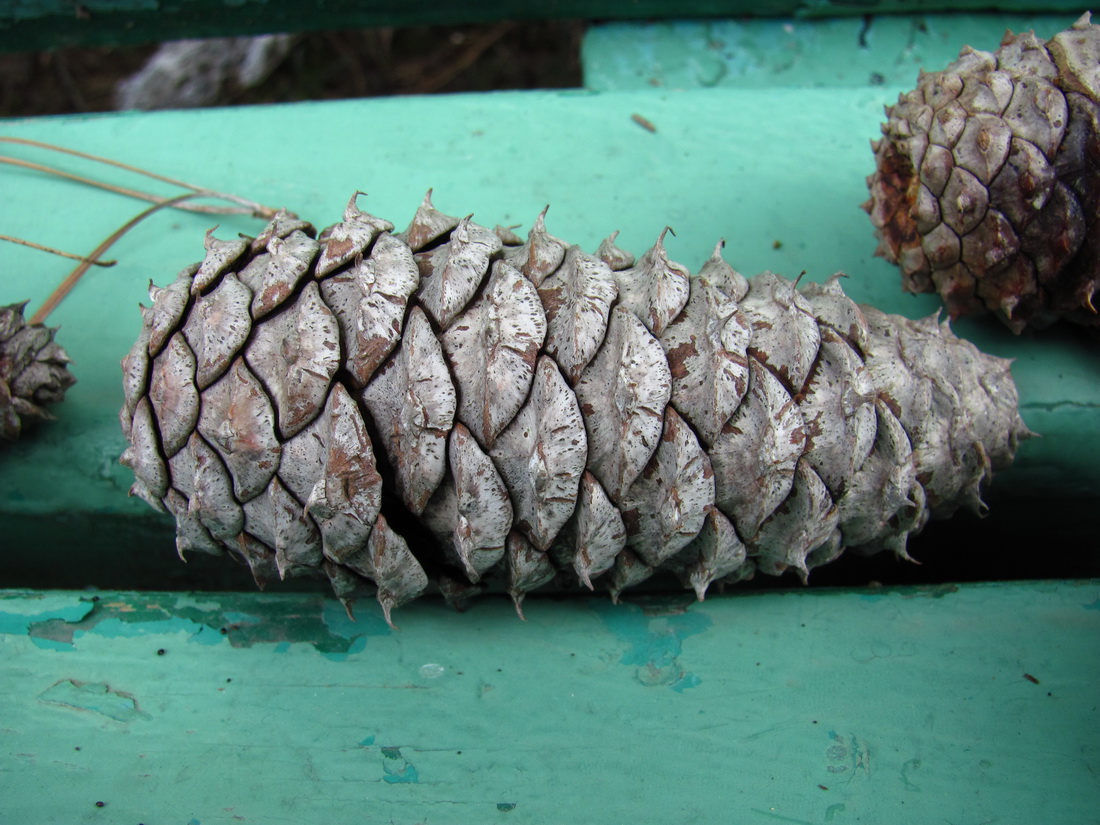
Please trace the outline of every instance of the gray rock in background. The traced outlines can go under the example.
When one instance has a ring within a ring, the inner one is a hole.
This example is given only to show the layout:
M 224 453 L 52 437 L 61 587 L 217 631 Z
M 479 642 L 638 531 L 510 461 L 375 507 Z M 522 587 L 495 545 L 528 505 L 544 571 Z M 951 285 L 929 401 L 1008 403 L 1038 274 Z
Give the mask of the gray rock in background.
M 140 71 L 119 83 L 116 89 L 116 108 L 144 110 L 199 107 L 224 102 L 227 93 L 256 86 L 268 76 L 287 54 L 296 38 L 286 33 L 252 37 L 200 39 L 174 41 L 163 44 Z

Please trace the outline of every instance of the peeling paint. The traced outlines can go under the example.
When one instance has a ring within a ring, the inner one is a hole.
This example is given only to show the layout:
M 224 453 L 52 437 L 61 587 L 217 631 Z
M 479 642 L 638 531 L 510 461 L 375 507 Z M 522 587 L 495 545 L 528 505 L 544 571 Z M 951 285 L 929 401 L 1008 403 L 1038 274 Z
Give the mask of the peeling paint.
M 100 682 L 85 682 L 74 679 L 63 679 L 53 684 L 38 696 L 40 703 L 95 713 L 123 723 L 127 723 L 139 719 L 151 719 L 150 715 L 141 710 L 135 697 L 130 693 L 112 688 L 108 684 Z
M 681 599 L 667 604 L 647 599 L 645 608 L 630 604 L 616 606 L 600 602 L 593 602 L 592 607 L 611 631 L 629 646 L 620 659 L 621 664 L 635 667 L 635 679 L 647 687 L 667 686 L 678 693 L 701 684 L 702 679 L 695 674 L 684 670 L 679 661 L 683 639 L 703 632 L 712 625 L 712 620 L 704 613 L 687 609 Z M 657 609 L 662 603 L 664 611 Z
M 287 652 L 295 643 L 308 643 L 319 653 L 337 662 L 366 648 L 368 637 L 388 635 L 393 632 L 379 616 L 369 613 L 352 622 L 337 602 L 319 596 L 302 602 L 298 597 L 280 598 L 233 595 L 232 610 L 213 599 L 200 601 L 163 594 L 136 594 L 99 598 L 46 596 L 39 602 L 0 600 L 0 634 L 28 635 L 38 648 L 72 651 L 84 637 L 123 638 L 183 631 L 189 642 L 214 646 L 224 641 L 237 648 L 273 643 L 276 652 Z M 5 613 L 5 605 L 19 605 Z
M 401 747 L 382 747 L 381 750 L 384 781 L 391 784 L 410 783 L 419 783 L 418 769 L 401 754 Z
M 74 595 L 30 594 L 18 590 L 0 594 L 0 634 L 8 634 L 21 635 L 27 632 L 32 625 L 52 620 L 79 622 L 93 610 L 94 603 Z

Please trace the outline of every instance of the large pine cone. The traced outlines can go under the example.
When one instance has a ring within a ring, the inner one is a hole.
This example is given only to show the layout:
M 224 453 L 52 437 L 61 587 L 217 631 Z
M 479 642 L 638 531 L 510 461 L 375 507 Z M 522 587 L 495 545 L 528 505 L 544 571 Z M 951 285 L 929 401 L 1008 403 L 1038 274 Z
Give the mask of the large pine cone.
M 311 225 L 282 213 L 254 241 L 206 238 L 207 256 L 154 295 L 139 339 L 123 362 L 126 400 L 120 420 L 131 445 L 122 458 L 138 478 L 131 491 L 178 519 L 178 551 L 227 552 L 249 564 L 257 580 L 323 572 L 343 599 L 372 581 L 385 611 L 425 591 L 431 578 L 452 599 L 488 578 L 500 579 L 516 600 L 563 572 L 589 586 L 601 575 L 614 596 L 660 569 L 670 570 L 702 597 L 710 583 L 793 569 L 801 574 L 838 556 L 846 545 L 866 554 L 885 548 L 905 557 L 906 536 L 964 504 L 980 507 L 979 488 L 993 469 L 1010 463 L 1024 428 L 1007 362 L 981 353 L 933 319 L 915 322 L 859 307 L 844 296 L 837 279 L 800 291 L 769 272 L 748 283 L 715 253 L 696 277 L 668 259 L 661 240 L 638 261 L 608 240 L 594 257 L 547 234 L 541 215 L 526 239 L 442 215 L 426 200 L 405 232 L 360 211 L 353 197 L 342 222 L 314 237 Z
M 66 390 L 77 381 L 67 368 L 70 360 L 66 352 L 54 340 L 56 328 L 48 328 L 41 324 L 27 324 L 24 318 L 25 303 L 0 307 L 0 441 L 17 439 L 23 428 L 38 420 L 53 418 L 44 405 L 62 402 Z
M 916 293 L 939 291 L 952 317 L 990 309 L 1017 333 L 1028 326 L 1043 327 L 1060 318 L 1097 326 L 1100 283 L 1100 28 L 1086 15 L 1045 44 L 1032 33 L 1006 36 L 995 54 L 964 48 L 958 60 L 943 71 L 921 75 L 917 87 L 888 109 L 882 139 L 873 143 L 878 169 L 868 180 L 872 197 L 866 205 L 880 240 L 879 253 L 900 266 L 905 290 Z

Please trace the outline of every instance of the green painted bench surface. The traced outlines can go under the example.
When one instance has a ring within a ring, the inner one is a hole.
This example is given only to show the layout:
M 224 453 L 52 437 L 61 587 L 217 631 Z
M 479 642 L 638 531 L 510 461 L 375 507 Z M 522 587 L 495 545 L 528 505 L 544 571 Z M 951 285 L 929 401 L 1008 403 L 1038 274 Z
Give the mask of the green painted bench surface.
M 216 823 L 717 822 L 721 823 L 988 822 L 1100 822 L 1098 720 L 1100 582 L 1084 580 L 898 590 L 818 590 L 727 595 L 699 605 L 654 597 L 615 607 L 605 600 L 531 598 L 523 624 L 504 600 L 490 597 L 460 616 L 429 600 L 400 610 L 395 633 L 364 603 L 352 625 L 334 600 L 315 594 L 6 592 L 0 602 L 2 822 Z M 747 274 L 767 269 L 820 280 L 843 268 L 854 297 L 915 317 L 935 312 L 935 299 L 900 295 L 896 272 L 880 260 L 861 203 L 882 107 L 913 81 L 898 68 L 897 31 L 874 21 L 867 54 L 844 51 L 857 23 L 796 24 L 798 58 L 784 77 L 763 49 L 750 71 L 713 49 L 726 69 L 716 81 L 685 64 L 702 31 L 686 26 L 596 30 L 585 48 L 590 90 L 377 100 L 209 111 L 8 121 L 2 132 L 75 146 L 294 210 L 321 225 L 336 221 L 354 189 L 370 193 L 362 204 L 402 226 L 430 185 L 443 210 L 525 228 L 548 202 L 551 232 L 591 249 L 616 228 L 623 246 L 640 253 L 668 224 L 673 258 L 697 267 L 723 237 L 729 260 Z M 81 555 L 106 572 L 124 534 L 173 576 L 169 526 L 125 495 L 130 473 L 118 465 L 119 360 L 136 336 L 146 280 L 163 284 L 200 255 L 208 217 L 162 212 L 116 246 L 117 268 L 92 272 L 55 315 L 80 380 L 54 422 L 0 456 L 0 558 L 40 581 Z M 1094 345 L 1070 329 L 1022 339 L 981 321 L 957 324 L 959 332 L 1015 362 L 1024 417 L 1045 438 L 1030 442 L 992 488 L 993 513 L 1024 514 L 1035 558 L 1095 553 L 1100 475 L 1100 369 Z M 0 223 L 3 232 L 83 252 L 140 208 L 129 200 L 5 167 Z M 26 248 L 0 246 L 0 301 L 40 301 L 68 268 Z M 612 61 L 615 44 L 654 50 L 657 60 Z M 218 233 L 256 232 L 256 222 L 229 218 Z M 775 21 L 756 35 L 781 43 L 791 33 Z M 983 37 L 993 47 L 1009 18 L 994 17 Z M 1046 516 L 1065 499 L 1082 503 L 1067 519 Z M 958 50 L 917 38 L 932 60 Z M 847 59 L 857 83 L 830 80 Z
M 319 594 L 0 591 L 0 821 L 213 825 L 242 823 L 875 823 L 1100 822 L 1098 723 L 1100 580 L 871 590 L 740 593 L 689 606 L 683 597 L 643 597 L 616 607 L 602 598 L 530 598 L 523 624 L 503 598 L 486 598 L 460 616 L 429 600 L 399 610 L 399 632 L 387 629 L 375 605 L 360 604 L 354 625 L 333 599 Z M 902 296 L 894 270 L 879 260 L 861 202 L 882 106 L 911 84 L 917 58 L 937 66 L 956 53 L 955 25 L 992 47 L 1012 18 L 989 19 L 875 22 L 855 51 L 862 22 L 614 25 L 593 31 L 584 49 L 589 90 L 359 101 L 278 107 L 4 122 L 2 132 L 79 147 L 297 211 L 320 225 L 337 220 L 353 189 L 367 190 L 366 206 L 402 226 L 430 185 L 441 208 L 490 223 L 529 223 L 548 203 L 550 231 L 590 249 L 616 228 L 625 247 L 640 253 L 670 223 L 674 258 L 696 267 L 724 237 L 728 259 L 747 273 L 770 270 L 817 279 L 845 269 L 851 295 L 916 318 L 936 310 L 934 298 Z M 55 315 L 80 380 L 53 422 L 0 456 L 0 547 L 7 583 L 46 581 L 83 557 L 91 582 L 110 581 L 124 541 L 137 543 L 167 587 L 177 570 L 167 523 L 124 495 L 131 477 L 118 463 L 119 359 L 134 340 L 146 281 L 163 284 L 198 255 L 210 218 L 163 212 L 118 244 L 119 267 L 92 273 Z M 1056 553 L 1096 553 L 1100 371 L 1094 344 L 1067 330 L 1017 340 L 990 322 L 963 322 L 956 328 L 989 350 L 1015 358 L 1025 419 L 1045 438 L 1025 444 L 1017 464 L 993 485 L 992 511 L 1032 521 L 1036 565 Z M 139 209 L 132 201 L 4 167 L 1 231 L 83 252 Z M 0 245 L 0 301 L 41 300 L 68 268 L 38 252 Z M 258 229 L 255 221 L 222 220 L 221 237 Z M 783 45 L 728 55 L 713 42 Z M 1045 516 L 1067 498 L 1083 504 L 1068 518 Z M 44 160 L 42 155 L 7 145 L 2 152 Z M 1039 23 L 1052 32 L 1075 15 Z
M 675 20 L 646 23 L 625 21 L 606 23 L 589 29 L 583 43 L 584 86 L 599 91 L 636 89 L 830 87 L 896 86 L 912 88 L 920 70 L 937 71 L 957 59 L 962 44 L 989 51 L 996 50 L 1006 29 L 1018 32 L 1031 30 L 1046 40 L 1073 22 L 1072 9 L 1057 15 L 1049 5 L 1043 14 L 924 14 L 779 21 L 766 19 Z
M 695 605 L 659 599 L 613 606 L 604 599 L 560 601 L 532 598 L 522 623 L 504 599 L 485 600 L 460 616 L 433 602 L 419 603 L 399 611 L 400 631 L 390 631 L 372 605 L 352 624 L 335 601 L 309 596 L 118 593 L 0 592 L 0 737 L 3 771 L 0 820 L 10 823 L 229 825 L 240 823 L 592 823 L 850 824 L 855 823 L 1030 823 L 1086 825 L 1100 821 L 1099 660 L 1100 580 L 869 592 L 811 591 L 723 597 Z

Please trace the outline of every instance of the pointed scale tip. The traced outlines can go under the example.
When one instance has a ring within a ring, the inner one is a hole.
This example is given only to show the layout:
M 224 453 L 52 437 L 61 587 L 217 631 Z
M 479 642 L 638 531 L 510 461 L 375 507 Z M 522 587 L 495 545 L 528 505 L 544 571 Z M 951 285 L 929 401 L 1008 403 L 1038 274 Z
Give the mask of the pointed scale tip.
M 527 619 L 522 608 L 522 604 L 524 599 L 525 593 L 516 590 L 512 590 L 510 593 L 518 618 L 526 623 Z
M 360 190 L 356 190 L 351 197 L 344 211 L 344 221 L 351 221 L 356 217 L 363 214 L 356 204 L 359 196 L 367 197 L 367 193 Z
M 1086 308 L 1093 314 L 1099 314 L 1093 300 L 1098 293 L 1094 292 L 1086 295 L 1083 302 Z
M 921 566 L 922 562 L 914 558 L 908 553 L 906 545 L 905 537 L 903 536 L 900 541 L 899 545 L 894 551 L 897 558 L 901 560 L 917 566 Z
M 461 555 L 462 565 L 470 584 L 474 585 L 478 584 L 481 578 L 481 574 L 473 566 L 467 555 Z
M 377 598 L 383 612 L 384 619 L 391 630 L 396 631 L 401 629 L 392 620 L 391 612 L 394 605 L 394 601 L 389 595 L 379 591 Z
M 711 582 L 696 582 L 693 586 L 696 596 L 698 602 L 704 602 L 709 584 Z
M 636 261 L 634 254 L 622 249 L 617 245 L 616 240 L 620 232 L 616 230 L 607 237 L 599 246 L 596 252 L 596 256 L 609 266 L 614 271 L 621 271 L 634 265 Z

